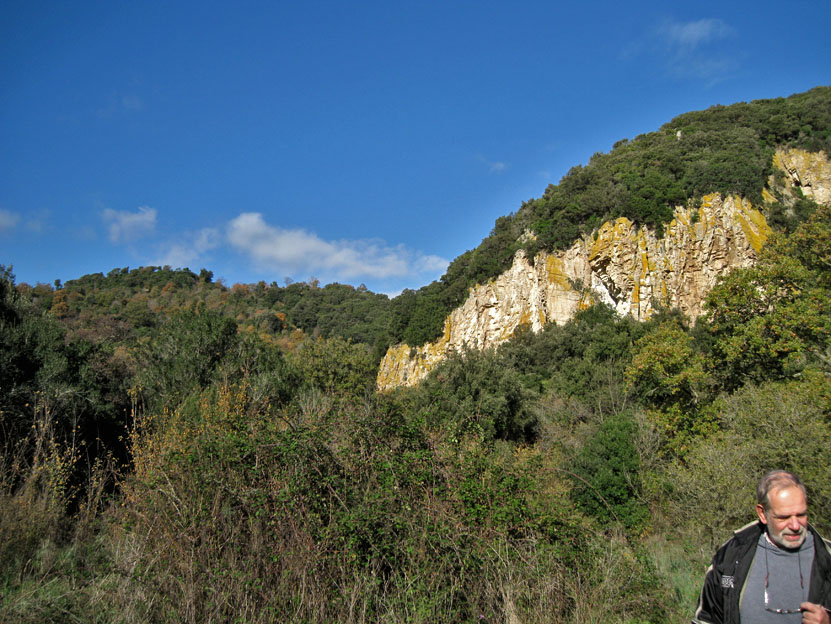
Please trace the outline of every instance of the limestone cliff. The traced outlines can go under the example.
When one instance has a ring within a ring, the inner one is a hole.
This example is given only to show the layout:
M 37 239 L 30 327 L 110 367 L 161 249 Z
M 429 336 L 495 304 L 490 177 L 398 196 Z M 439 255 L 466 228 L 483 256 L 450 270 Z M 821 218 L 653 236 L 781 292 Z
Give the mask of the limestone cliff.
M 548 322 L 563 324 L 583 307 L 602 301 L 614 307 L 619 314 L 647 320 L 656 304 L 678 308 L 692 319 L 701 313 L 704 299 L 719 277 L 734 267 L 751 266 L 770 232 L 764 216 L 745 199 L 715 194 L 703 197 L 700 208 L 677 207 L 662 237 L 623 218 L 606 223 L 589 237 L 576 241 L 568 250 L 553 254 L 541 253 L 530 261 L 522 251 L 516 253 L 511 269 L 494 279 L 471 289 L 467 301 L 448 316 L 440 340 L 415 348 L 405 345 L 392 346 L 381 363 L 377 381 L 380 390 L 402 385 L 414 385 L 451 351 L 467 348 L 482 349 L 504 343 L 521 324 L 537 332 Z M 823 154 L 779 150 L 773 162 L 785 171 L 785 185 L 789 188 L 796 186 L 820 203 L 831 201 L 831 165 Z
M 820 204 L 826 204 L 831 203 L 831 169 L 828 158 L 823 152 L 813 153 L 798 149 L 786 150 L 776 150 L 774 158 L 774 165 L 785 173 L 785 189 L 793 194 L 795 189 L 799 189 L 804 196 Z

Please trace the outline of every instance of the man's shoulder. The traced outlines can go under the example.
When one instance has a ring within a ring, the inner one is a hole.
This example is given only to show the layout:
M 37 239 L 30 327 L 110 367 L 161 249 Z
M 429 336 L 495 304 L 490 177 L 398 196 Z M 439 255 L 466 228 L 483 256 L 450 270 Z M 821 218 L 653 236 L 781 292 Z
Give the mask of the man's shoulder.
M 809 525 L 809 528 L 813 534 L 815 542 L 815 547 L 817 551 L 823 552 L 831 558 L 831 540 L 827 539 L 818 533 L 818 532 L 813 526 Z
M 718 550 L 716 556 L 720 559 L 727 557 L 733 557 L 737 551 L 745 551 L 754 546 L 762 532 L 761 524 L 757 521 L 753 521 L 734 531 L 733 536 L 724 543 Z
M 732 539 L 750 537 L 757 539 L 762 532 L 763 531 L 761 523 L 757 520 L 753 520 L 745 525 L 735 530 L 734 530 Z

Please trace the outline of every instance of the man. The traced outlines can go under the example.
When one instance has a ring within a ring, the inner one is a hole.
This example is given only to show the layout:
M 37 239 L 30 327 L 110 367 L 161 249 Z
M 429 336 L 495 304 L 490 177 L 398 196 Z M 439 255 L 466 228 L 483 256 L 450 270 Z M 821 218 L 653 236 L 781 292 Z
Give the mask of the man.
M 756 509 L 758 520 L 736 531 L 733 537 L 717 551 L 707 572 L 693 624 L 831 624 L 828 613 L 831 606 L 831 546 L 807 523 L 807 497 L 805 487 L 798 477 L 788 472 L 777 470 L 765 475 L 758 484 Z

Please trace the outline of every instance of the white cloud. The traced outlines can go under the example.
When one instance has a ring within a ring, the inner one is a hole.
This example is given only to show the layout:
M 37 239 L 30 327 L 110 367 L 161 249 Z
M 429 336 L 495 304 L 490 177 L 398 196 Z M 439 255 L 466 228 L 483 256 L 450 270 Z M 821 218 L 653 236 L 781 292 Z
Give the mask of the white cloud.
M 444 258 L 433 255 L 421 255 L 412 263 L 416 273 L 420 274 L 443 273 L 448 268 L 449 262 Z
M 291 274 L 306 276 L 315 275 L 326 280 L 337 280 L 382 279 L 413 276 L 426 272 L 434 272 L 447 267 L 447 261 L 439 257 L 415 253 L 402 246 L 391 246 L 380 240 L 348 240 L 328 241 L 302 229 L 285 229 L 267 224 L 261 213 L 242 213 L 229 223 L 228 240 L 235 249 L 250 256 L 253 261 L 263 269 L 282 275 Z
M 181 237 L 183 241 L 169 244 L 159 260 L 150 264 L 179 268 L 186 267 L 194 268 L 204 254 L 219 247 L 223 241 L 219 230 L 212 228 L 205 228 L 196 232 L 185 232 Z
M 117 92 L 113 91 L 108 95 L 102 105 L 97 108 L 96 113 L 98 117 L 103 120 L 111 120 L 120 116 L 130 116 L 139 113 L 144 110 L 145 106 L 144 99 L 133 91 Z
M 17 214 L 10 211 L 4 209 L 0 209 L 0 232 L 13 229 L 17 225 L 20 220 L 20 216 Z
M 105 209 L 101 214 L 102 219 L 108 224 L 108 233 L 111 243 L 127 242 L 135 240 L 153 232 L 156 224 L 157 213 L 155 209 L 145 206 L 141 206 L 134 212 Z

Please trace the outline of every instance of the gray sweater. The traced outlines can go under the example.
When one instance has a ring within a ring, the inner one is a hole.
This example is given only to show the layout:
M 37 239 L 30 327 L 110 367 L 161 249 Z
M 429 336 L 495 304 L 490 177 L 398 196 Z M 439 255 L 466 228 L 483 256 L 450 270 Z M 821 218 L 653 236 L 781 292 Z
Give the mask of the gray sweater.
M 798 550 L 789 550 L 780 548 L 771 542 L 764 533 L 759 537 L 754 558 L 740 600 L 741 621 L 745 623 L 762 624 L 799 624 L 802 620 L 801 613 L 786 614 L 774 613 L 765 609 L 764 591 L 766 574 L 768 579 L 768 607 L 772 609 L 797 610 L 802 602 L 807 601 L 811 571 L 814 555 L 814 539 L 811 533 L 807 531 L 807 538 Z

